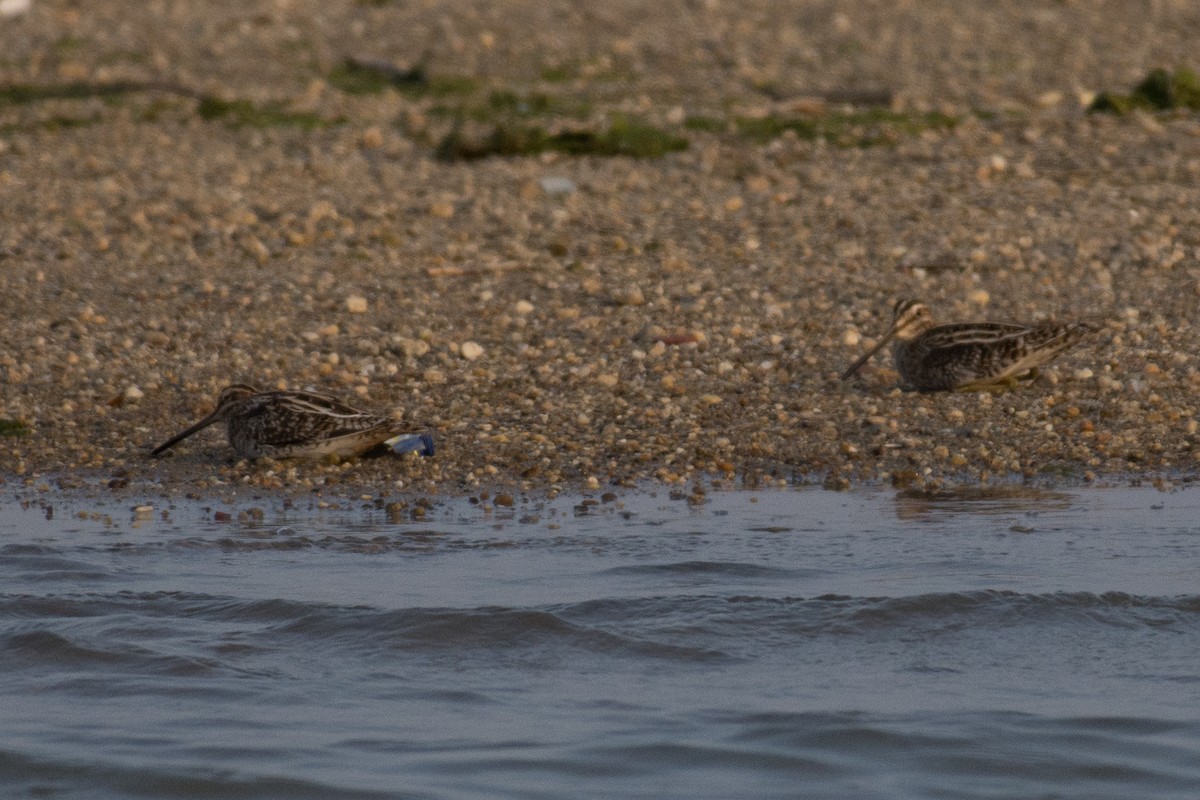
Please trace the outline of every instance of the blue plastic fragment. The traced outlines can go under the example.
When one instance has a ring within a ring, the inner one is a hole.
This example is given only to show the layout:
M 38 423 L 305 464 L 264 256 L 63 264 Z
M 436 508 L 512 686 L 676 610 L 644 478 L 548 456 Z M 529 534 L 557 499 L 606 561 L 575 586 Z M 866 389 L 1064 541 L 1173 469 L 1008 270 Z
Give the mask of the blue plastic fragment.
M 436 450 L 432 435 L 428 433 L 420 434 L 405 434 L 396 436 L 386 440 L 385 444 L 389 446 L 393 453 L 401 455 L 411 452 L 417 452 L 424 457 L 434 456 Z

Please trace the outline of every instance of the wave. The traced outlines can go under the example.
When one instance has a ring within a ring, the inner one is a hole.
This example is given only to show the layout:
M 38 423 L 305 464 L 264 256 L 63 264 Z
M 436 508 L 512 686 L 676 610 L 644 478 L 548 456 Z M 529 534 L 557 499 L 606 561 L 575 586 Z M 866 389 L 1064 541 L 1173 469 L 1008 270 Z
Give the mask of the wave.
M 858 711 L 697 711 L 650 717 L 634 728 L 614 728 L 599 717 L 590 737 L 557 736 L 555 727 L 514 731 L 503 724 L 497 737 L 484 723 L 478 736 L 447 738 L 410 735 L 417 729 L 401 726 L 399 734 L 333 740 L 324 748 L 297 755 L 297 743 L 283 724 L 261 731 L 262 744 L 251 760 L 214 759 L 208 736 L 133 755 L 105 749 L 41 757 L 22 753 L 13 742 L 0 747 L 0 795 L 41 796 L 220 798 L 389 800 L 441 797 L 506 797 L 559 796 L 688 798 L 813 796 L 879 799 L 949 797 L 977 800 L 997 797 L 1192 798 L 1200 775 L 1199 724 L 1146 717 L 1059 716 L 1010 711 L 923 712 L 892 714 Z M 363 788 L 362 783 L 391 785 L 385 792 Z
M 786 569 L 741 562 L 707 561 L 686 561 L 668 563 L 628 565 L 607 569 L 604 574 L 613 575 L 696 575 L 738 578 L 799 578 L 825 574 L 825 570 Z
M 227 769 L 163 765 L 139 766 L 60 758 L 40 758 L 0 748 L 0 789 L 6 797 L 56 796 L 64 789 L 67 796 L 162 798 L 166 797 L 271 800 L 326 800 L 332 797 L 349 800 L 404 800 L 430 797 L 426 794 L 368 791 L 279 776 L 242 774 Z M 80 787 L 86 794 L 75 794 L 69 787 Z
M 25 581 L 48 582 L 98 582 L 113 579 L 113 573 L 100 568 L 94 564 L 65 557 L 62 551 L 49 546 L 29 544 L 14 544 L 0 547 L 0 559 L 3 559 L 6 576 L 16 576 Z
M 12 668 L 54 664 L 127 665 L 157 673 L 202 674 L 239 655 L 276 649 L 323 648 L 369 655 L 397 652 L 455 655 L 478 651 L 512 654 L 519 658 L 552 658 L 569 651 L 696 662 L 730 658 L 746 644 L 823 637 L 937 635 L 962 631 L 983 634 L 1030 627 L 1047 635 L 1081 635 L 1099 628 L 1200 633 L 1200 595 L 1164 597 L 1111 593 L 1068 592 L 1037 594 L 987 590 L 894 597 L 815 596 L 778 598 L 748 595 L 671 595 L 591 600 L 537 607 L 411 608 L 389 609 L 370 606 L 344 606 L 277 599 L 257 600 L 176 592 L 93 594 L 65 597 L 0 595 L 0 620 L 7 630 L 0 638 L 0 663 Z M 203 625 L 208 649 L 188 656 L 159 652 L 156 642 L 178 636 Z

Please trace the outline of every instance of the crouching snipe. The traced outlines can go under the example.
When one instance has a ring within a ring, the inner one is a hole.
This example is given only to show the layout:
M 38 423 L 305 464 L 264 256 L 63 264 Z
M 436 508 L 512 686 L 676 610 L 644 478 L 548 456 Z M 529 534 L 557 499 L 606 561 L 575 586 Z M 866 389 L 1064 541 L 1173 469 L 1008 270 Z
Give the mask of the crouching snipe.
M 842 380 L 848 379 L 873 355 L 894 338 L 893 353 L 897 371 L 904 383 L 920 391 L 956 390 L 961 391 L 992 390 L 1015 387 L 1016 381 L 1037 377 L 1037 368 L 1053 359 L 1098 328 L 1089 322 L 1062 323 L 1047 322 L 1027 325 L 988 322 L 936 325 L 927 306 L 915 300 L 900 300 L 895 304 L 893 324 L 875 346 L 861 357 L 842 374 Z
M 363 412 L 325 395 L 298 391 L 260 391 L 250 386 L 239 384 L 225 388 L 218 397 L 216 407 L 208 416 L 162 443 L 151 452 L 158 455 L 195 433 L 216 422 L 226 421 L 229 444 L 242 458 L 353 457 L 396 439 L 414 440 L 423 445 L 423 455 L 432 454 L 432 439 L 426 435 L 418 437 L 400 437 L 402 423 Z M 397 452 L 418 448 L 396 444 L 394 448 Z

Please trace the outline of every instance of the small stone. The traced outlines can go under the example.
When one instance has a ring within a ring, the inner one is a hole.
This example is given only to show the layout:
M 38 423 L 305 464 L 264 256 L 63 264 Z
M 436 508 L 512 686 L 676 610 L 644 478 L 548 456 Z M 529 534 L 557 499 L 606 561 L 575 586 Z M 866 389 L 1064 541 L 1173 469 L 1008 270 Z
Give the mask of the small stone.
M 419 357 L 428 353 L 431 349 L 429 343 L 421 339 L 402 338 L 395 342 L 406 357 Z
M 351 295 L 346 298 L 345 302 L 346 308 L 349 313 L 358 314 L 367 312 L 368 308 L 368 301 L 365 297 L 358 295 Z
M 980 289 L 970 293 L 969 300 L 973 303 L 980 306 L 986 306 L 990 301 L 990 296 L 987 291 Z
M 465 360 L 474 361 L 483 355 L 484 351 L 483 347 L 474 341 L 466 341 L 460 347 L 460 353 Z
M 643 292 L 640 287 L 635 286 L 616 293 L 613 299 L 620 305 L 639 306 L 645 304 L 646 300 Z
M 442 219 L 448 219 L 454 216 L 455 212 L 454 206 L 447 202 L 439 202 L 431 205 L 429 211 L 431 216 Z
M 339 218 L 338 211 L 331 201 L 322 199 L 316 202 L 310 206 L 307 215 L 307 221 L 309 225 L 314 225 L 323 220 L 328 219 L 335 220 Z
M 558 176 L 548 176 L 541 179 L 539 184 L 543 192 L 550 195 L 574 193 L 577 189 L 576 184 L 569 178 Z
M 1039 95 L 1036 99 L 1037 105 L 1043 108 L 1048 108 L 1059 105 L 1064 101 L 1064 96 L 1063 92 L 1056 90 L 1049 90 Z
M 141 399 L 144 397 L 144 393 L 137 385 L 131 385 L 124 391 L 124 397 L 126 401 L 136 401 Z
M 377 148 L 383 145 L 383 131 L 377 126 L 372 126 L 364 130 L 361 137 L 361 141 L 364 146 L 370 148 Z
M 1090 368 L 1081 368 L 1074 371 L 1074 378 L 1077 380 L 1086 380 L 1092 378 L 1094 373 Z
M 256 236 L 249 236 L 243 242 L 243 248 L 245 252 L 256 260 L 260 264 L 265 263 L 270 257 L 270 251 Z
M 535 307 L 532 303 L 527 300 L 520 300 L 515 305 L 514 309 L 516 313 L 524 316 L 533 312 Z
M 861 334 L 856 330 L 850 329 L 845 332 L 843 336 L 843 343 L 847 346 L 853 347 L 858 345 L 861 340 Z
M 5 16 L 10 16 L 19 14 L 28 11 L 31 4 L 31 0 L 0 0 L 0 15 Z

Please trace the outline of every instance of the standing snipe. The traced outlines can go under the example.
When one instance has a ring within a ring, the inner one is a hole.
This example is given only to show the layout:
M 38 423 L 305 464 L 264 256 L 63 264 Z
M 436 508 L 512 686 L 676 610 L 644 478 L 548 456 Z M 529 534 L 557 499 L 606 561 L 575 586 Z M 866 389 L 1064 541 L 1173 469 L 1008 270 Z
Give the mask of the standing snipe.
M 333 456 L 348 457 L 358 455 L 388 441 L 400 433 L 402 423 L 362 412 L 328 396 L 302 391 L 260 391 L 248 385 L 238 384 L 225 388 L 218 397 L 215 410 L 203 419 L 167 440 L 151 452 L 156 456 L 187 437 L 218 421 L 226 421 L 229 442 L 238 455 L 245 458 L 269 457 L 274 458 Z M 432 453 L 432 439 L 421 437 L 427 455 Z
M 916 300 L 900 300 L 895 304 L 893 324 L 875 346 L 847 369 L 841 377 L 847 379 L 892 339 L 896 339 L 893 350 L 896 367 L 903 382 L 920 391 L 956 390 L 969 391 L 1014 386 L 1017 380 L 1035 377 L 1037 368 L 1055 358 L 1098 327 L 1086 322 L 1062 324 L 1047 322 L 1025 325 L 987 322 L 935 325 L 929 308 Z

